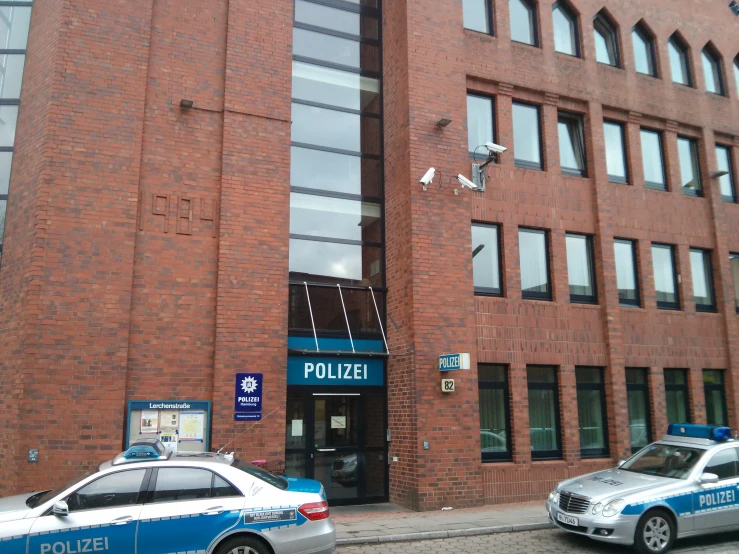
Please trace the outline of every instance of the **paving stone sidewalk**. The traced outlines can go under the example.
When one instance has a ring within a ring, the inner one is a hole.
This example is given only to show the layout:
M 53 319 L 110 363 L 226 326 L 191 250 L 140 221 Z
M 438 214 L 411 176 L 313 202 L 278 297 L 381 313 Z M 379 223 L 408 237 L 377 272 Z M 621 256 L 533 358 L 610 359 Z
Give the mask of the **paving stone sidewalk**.
M 542 501 L 488 506 L 478 508 L 458 509 L 420 513 L 408 510 L 389 504 L 340 508 L 331 508 L 331 516 L 337 528 L 337 545 L 395 542 L 469 536 L 542 529 L 551 527 Z

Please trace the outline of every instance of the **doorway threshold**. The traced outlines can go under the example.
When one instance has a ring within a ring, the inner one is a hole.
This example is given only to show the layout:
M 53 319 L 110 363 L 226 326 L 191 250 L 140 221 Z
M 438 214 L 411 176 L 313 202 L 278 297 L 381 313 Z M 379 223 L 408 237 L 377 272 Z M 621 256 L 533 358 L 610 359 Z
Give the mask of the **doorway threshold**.
M 380 503 L 338 506 L 332 506 L 330 509 L 331 516 L 366 515 L 382 514 L 383 513 L 413 512 L 413 511 L 391 503 L 384 502 Z

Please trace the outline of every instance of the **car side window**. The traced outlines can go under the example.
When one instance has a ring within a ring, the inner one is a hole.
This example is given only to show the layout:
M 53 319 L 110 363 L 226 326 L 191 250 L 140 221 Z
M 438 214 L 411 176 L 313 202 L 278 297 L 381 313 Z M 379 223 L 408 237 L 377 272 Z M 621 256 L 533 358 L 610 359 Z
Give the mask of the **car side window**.
M 167 502 L 210 498 L 213 474 L 208 470 L 193 468 L 160 468 L 158 472 L 155 488 L 151 502 Z
M 712 473 L 718 475 L 719 479 L 722 480 L 739 477 L 739 458 L 736 448 L 729 448 L 718 452 L 711 457 L 704 470 L 704 473 Z
M 212 490 L 212 497 L 216 498 L 238 496 L 242 496 L 240 492 L 232 485 L 217 475 L 214 475 L 213 479 Z
M 69 496 L 67 502 L 70 512 L 132 505 L 136 503 L 146 473 L 146 469 L 138 469 L 119 472 L 104 476 L 86 485 Z

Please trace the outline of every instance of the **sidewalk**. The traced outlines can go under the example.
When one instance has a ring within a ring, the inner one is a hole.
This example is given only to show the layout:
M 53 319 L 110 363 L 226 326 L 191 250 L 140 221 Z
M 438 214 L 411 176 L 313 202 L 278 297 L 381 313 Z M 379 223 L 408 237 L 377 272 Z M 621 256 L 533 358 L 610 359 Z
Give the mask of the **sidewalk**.
M 336 525 L 337 533 L 337 546 L 353 544 L 395 542 L 525 531 L 551 527 L 542 501 L 506 504 L 443 511 L 425 512 L 421 513 L 408 510 L 389 504 L 331 508 L 331 517 Z

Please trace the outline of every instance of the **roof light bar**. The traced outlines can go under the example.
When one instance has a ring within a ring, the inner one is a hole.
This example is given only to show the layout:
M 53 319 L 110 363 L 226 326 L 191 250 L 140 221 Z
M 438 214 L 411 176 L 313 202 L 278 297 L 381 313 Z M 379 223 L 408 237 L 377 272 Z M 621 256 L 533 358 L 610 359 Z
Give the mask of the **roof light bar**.
M 732 433 L 730 428 L 726 427 L 708 425 L 686 424 L 681 424 L 673 423 L 668 426 L 667 435 L 694 438 L 706 439 L 721 442 L 732 439 Z

